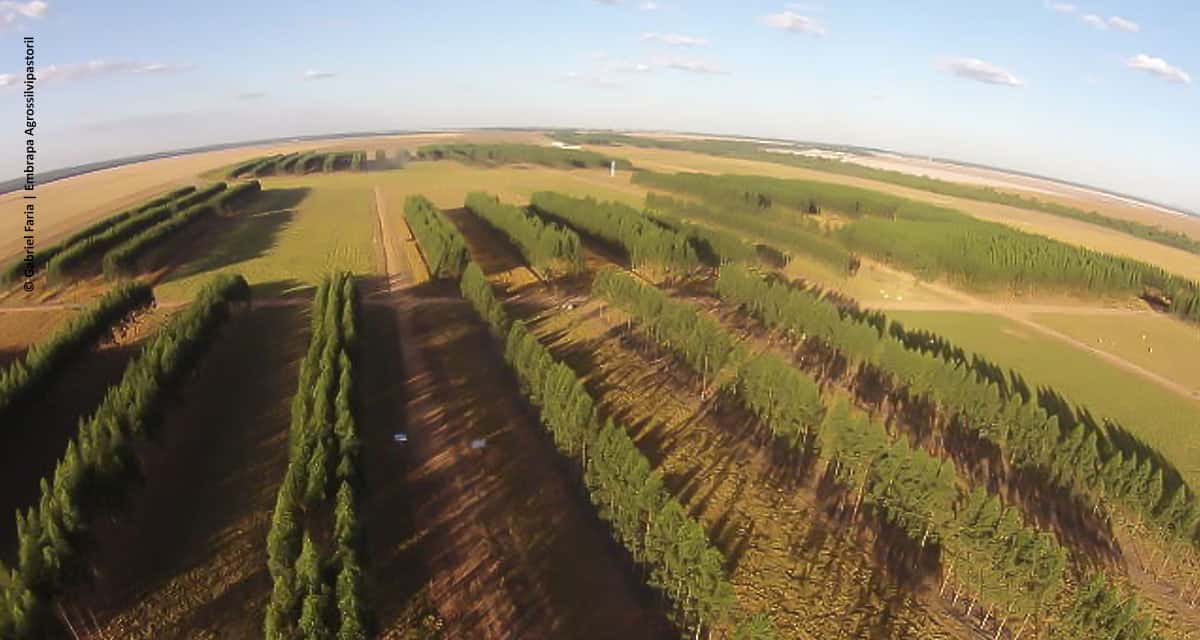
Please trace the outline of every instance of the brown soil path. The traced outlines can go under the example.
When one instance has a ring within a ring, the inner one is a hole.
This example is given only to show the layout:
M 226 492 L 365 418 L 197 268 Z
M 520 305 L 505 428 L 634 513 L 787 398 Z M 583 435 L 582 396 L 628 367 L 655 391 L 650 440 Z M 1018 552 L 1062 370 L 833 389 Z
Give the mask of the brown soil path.
M 389 440 L 384 445 L 366 447 L 366 473 L 372 479 L 388 472 L 389 456 L 405 460 L 405 484 L 410 497 L 417 552 L 427 563 L 429 596 L 444 621 L 446 638 L 664 638 L 669 627 L 630 574 L 623 570 L 613 542 L 558 466 L 558 455 L 522 399 L 514 379 L 497 355 L 495 341 L 452 285 L 430 284 L 415 288 L 405 260 L 387 231 L 386 204 L 376 190 L 388 283 L 385 301 L 395 312 L 403 366 L 408 445 L 390 442 L 391 434 L 363 434 L 369 443 Z M 371 523 L 376 516 L 370 497 L 365 509 L 372 561 L 385 568 L 403 549 Z M 403 637 L 390 608 L 381 611 L 381 637 Z

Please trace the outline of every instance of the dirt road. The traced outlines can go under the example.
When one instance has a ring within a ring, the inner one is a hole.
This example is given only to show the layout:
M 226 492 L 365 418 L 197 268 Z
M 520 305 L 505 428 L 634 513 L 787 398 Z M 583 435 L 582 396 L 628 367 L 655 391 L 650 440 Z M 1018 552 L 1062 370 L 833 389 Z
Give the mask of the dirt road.
M 426 565 L 428 597 L 445 623 L 445 638 L 660 638 L 668 627 L 653 603 L 647 601 L 636 578 L 625 570 L 608 534 L 558 468 L 559 457 L 521 398 L 516 382 L 498 357 L 493 339 L 468 305 L 448 283 L 417 284 L 407 268 L 414 257 L 402 254 L 416 247 L 399 244 L 389 231 L 386 203 L 380 191 L 375 190 L 388 289 L 375 297 L 373 307 L 393 310 L 403 369 L 403 413 L 410 440 L 401 450 L 388 433 L 364 433 L 368 478 L 403 473 L 411 507 L 414 551 Z M 405 542 L 389 534 L 390 514 L 380 512 L 386 505 L 369 496 L 365 528 L 372 545 L 371 556 L 381 573 L 396 565 Z M 404 637 L 396 602 L 380 602 L 381 638 Z M 395 459 L 404 459 L 404 470 L 396 469 Z

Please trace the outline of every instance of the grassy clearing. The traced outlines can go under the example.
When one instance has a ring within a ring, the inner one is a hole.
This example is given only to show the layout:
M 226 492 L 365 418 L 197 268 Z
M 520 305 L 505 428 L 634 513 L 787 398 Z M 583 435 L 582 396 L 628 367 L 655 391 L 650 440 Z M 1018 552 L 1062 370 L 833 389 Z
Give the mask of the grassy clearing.
M 248 210 L 222 222 L 230 226 L 217 232 L 204 247 L 169 273 L 155 292 L 163 300 L 187 300 L 216 272 L 235 272 L 243 274 L 259 296 L 302 295 L 328 272 L 341 269 L 357 274 L 371 273 L 374 262 L 373 238 L 377 225 L 373 209 L 373 195 L 360 175 L 330 175 L 264 179 L 263 193 Z
M 1099 350 L 1111 353 L 1141 367 L 1193 388 L 1200 400 L 1200 335 L 1194 327 L 1160 314 L 1145 314 L 1134 316 L 1096 316 L 1056 313 L 1033 314 L 1034 321 L 1082 341 Z
M 48 337 L 77 311 L 69 309 L 55 309 L 51 310 L 31 312 L 25 311 L 0 313 L 0 367 L 6 366 L 19 357 L 23 356 L 28 347 Z
M 1159 450 L 1176 465 L 1192 486 L 1200 484 L 1200 441 L 1193 436 L 1200 418 L 1200 401 L 1190 401 L 1160 388 L 1154 383 L 1105 363 L 1087 352 L 1036 333 L 1004 318 L 992 315 L 954 312 L 889 311 L 888 315 L 911 327 L 937 332 L 968 351 L 976 352 L 1005 368 L 1012 368 L 1023 374 L 1032 386 L 1050 386 L 1092 411 L 1094 415 L 1115 420 Z
M 273 307 L 241 312 L 225 328 L 183 392 L 180 403 L 168 409 L 161 439 L 139 451 L 147 483 L 131 498 L 126 516 L 97 524 L 96 580 L 68 601 L 95 614 L 102 637 L 140 638 L 253 637 L 260 634 L 261 612 L 271 586 L 265 563 L 265 542 L 276 488 L 284 470 L 289 405 L 298 363 L 306 347 L 307 316 L 301 307 Z

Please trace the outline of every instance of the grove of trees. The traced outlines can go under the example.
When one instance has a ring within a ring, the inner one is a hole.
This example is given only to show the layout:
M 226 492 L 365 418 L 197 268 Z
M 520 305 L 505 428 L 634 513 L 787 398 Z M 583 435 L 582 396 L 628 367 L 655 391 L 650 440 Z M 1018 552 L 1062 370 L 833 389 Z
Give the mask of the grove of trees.
M 575 144 L 620 145 L 679 150 L 782 164 L 889 183 L 939 194 L 1030 209 L 1091 223 L 1193 253 L 1200 253 L 1200 242 L 1183 233 L 1134 221 L 1106 216 L 1094 211 L 1088 211 L 1056 202 L 999 190 L 992 187 L 952 182 L 926 176 L 871 167 L 857 163 L 818 157 L 801 156 L 789 153 L 772 153 L 760 142 L 712 139 L 698 140 L 668 140 L 616 134 L 581 134 L 560 132 L 552 135 L 558 140 Z M 854 152 L 854 149 L 835 146 L 833 150 Z
M 353 275 L 338 272 L 324 279 L 317 289 L 312 308 L 312 335 L 306 356 L 301 363 L 297 391 L 292 401 L 288 466 L 278 492 L 267 541 L 268 567 L 273 586 L 264 617 L 264 636 L 269 640 L 300 638 L 358 640 L 368 638 L 370 624 L 361 570 L 362 536 L 358 512 L 358 495 L 363 481 L 358 457 L 361 446 L 356 420 L 355 375 L 358 305 Z
M 968 617 L 978 602 L 985 603 L 983 625 L 1014 616 L 1035 616 L 1063 589 L 1066 552 L 1053 535 L 1025 525 L 1018 510 L 1001 508 L 999 500 L 982 491 L 960 492 L 963 483 L 951 462 L 911 446 L 906 438 L 891 438 L 883 425 L 851 410 L 844 401 L 826 402 L 815 379 L 776 355 L 766 353 L 725 358 L 733 374 L 724 386 L 780 440 L 792 447 L 825 460 L 827 473 L 845 487 L 853 518 L 865 506 L 922 549 L 935 542 L 944 564 L 944 584 L 958 585 L 958 595 L 969 594 Z M 613 270 L 598 275 L 592 292 L 628 312 L 661 347 L 674 352 L 706 379 L 714 374 L 701 368 L 703 361 L 695 356 L 711 344 L 729 345 L 719 350 L 729 354 L 739 350 L 732 336 L 714 337 L 725 329 L 690 303 L 670 299 L 666 294 L 628 274 Z M 981 499 L 997 509 L 980 514 L 975 506 Z M 710 329 L 696 331 L 707 319 Z M 969 557 L 968 565 L 957 561 Z
M 419 245 L 432 278 L 458 278 L 469 259 L 466 242 L 458 230 L 431 201 L 421 195 L 414 195 L 407 198 L 404 205 L 404 215 Z
M 196 192 L 196 187 L 189 186 L 157 198 L 136 208 L 129 209 L 82 229 L 59 243 L 36 253 L 34 267 L 46 265 L 50 279 L 61 276 L 124 238 L 161 220 L 177 207 L 181 198 L 189 197 Z M 14 279 L 24 273 L 26 262 L 20 261 L 5 272 L 6 279 Z
M 563 221 L 573 227 L 623 249 L 627 254 L 635 268 L 645 268 L 672 273 L 686 273 L 700 266 L 697 256 L 686 236 L 656 222 L 640 211 L 618 202 L 600 202 L 591 197 L 576 198 L 553 192 L 538 192 L 531 195 L 531 204 L 538 212 Z
M 450 159 L 466 162 L 493 165 L 526 163 L 566 169 L 579 168 L 599 168 L 608 169 L 612 162 L 616 162 L 617 168 L 625 170 L 633 168 L 627 160 L 607 157 L 594 152 L 553 147 L 522 144 L 439 144 L 420 146 L 417 151 L 417 159 L 432 160 Z
M 826 234 L 815 221 L 804 221 L 786 220 L 767 211 L 747 206 L 721 206 L 719 210 L 650 191 L 646 197 L 646 207 L 656 216 L 671 216 L 697 220 L 718 227 L 733 230 L 737 234 L 725 233 L 736 237 L 749 234 L 771 247 L 808 256 L 837 270 L 850 270 L 853 259 L 849 252 Z M 749 260 L 723 260 L 720 262 L 749 262 Z M 635 181 L 639 180 L 644 171 L 635 175 Z
M 1200 502 L 1175 470 L 1165 465 L 1161 455 L 1122 437 L 1041 405 L 1039 398 L 1024 390 L 1001 383 L 985 363 L 953 358 L 957 350 L 935 339 L 929 351 L 921 347 L 930 343 L 879 316 L 864 317 L 844 311 L 818 293 L 767 280 L 749 270 L 729 264 L 721 270 L 715 290 L 728 303 L 744 308 L 767 325 L 802 341 L 816 341 L 844 359 L 851 376 L 867 373 L 886 387 L 896 403 L 924 403 L 933 410 L 933 427 L 946 438 L 953 429 L 962 429 L 997 447 L 1009 467 L 1036 469 L 1052 494 L 1059 485 L 1094 504 L 1124 508 L 1145 528 L 1157 529 L 1170 539 L 1192 544 L 1200 517 Z
M 1005 288 L 1019 292 L 1038 290 L 1102 296 L 1142 295 L 1157 300 L 1173 313 L 1191 321 L 1200 322 L 1200 284 L 1174 275 L 1156 266 L 1126 258 L 1106 254 L 1016 230 L 1010 226 L 978 219 L 959 211 L 860 188 L 815 181 L 742 175 L 664 174 L 641 171 L 635 174 L 634 183 L 690 195 L 721 206 L 771 208 L 780 205 L 804 212 L 832 211 L 851 218 L 832 235 L 844 248 L 900 266 L 926 279 L 944 278 L 968 288 L 986 290 Z
M 138 283 L 121 284 L 105 294 L 96 302 L 70 318 L 65 325 L 44 341 L 30 347 L 24 358 L 16 361 L 0 372 L 0 423 L 13 429 L 12 416 L 27 400 L 41 391 L 76 358 L 95 346 L 130 315 L 155 302 L 150 286 Z
M 556 223 L 543 221 L 540 217 L 529 213 L 520 207 L 500 202 L 499 198 L 480 192 L 471 192 L 466 197 L 466 207 L 494 228 L 505 234 L 513 243 L 531 266 L 544 273 L 578 273 L 584 269 L 584 259 L 580 239 L 574 231 Z
M 237 183 L 234 187 L 220 191 L 203 202 L 195 204 L 189 208 L 180 210 L 168 218 L 134 235 L 104 254 L 102 261 L 102 271 L 108 277 L 113 278 L 131 275 L 135 270 L 139 259 L 167 238 L 205 217 L 214 215 L 236 202 L 241 201 L 260 192 L 262 185 L 256 180 Z
M 40 501 L 17 514 L 16 525 L 18 546 L 17 563 L 0 587 L 0 638 L 41 638 L 47 621 L 49 602 L 65 583 L 83 574 L 81 551 L 85 546 L 89 519 L 103 497 L 123 494 L 137 479 L 134 444 L 147 436 L 161 421 L 163 404 L 216 337 L 217 331 L 229 314 L 230 303 L 249 300 L 250 288 L 240 275 L 221 275 L 213 278 L 187 307 L 156 332 L 126 368 L 120 381 L 109 388 L 95 412 L 80 423 L 77 435 L 70 442 L 52 474 L 42 479 Z
M 759 618 L 735 619 L 732 587 L 724 571 L 722 554 L 710 544 L 704 529 L 664 487 L 662 479 L 623 428 L 597 414 L 595 402 L 573 370 L 555 358 L 521 322 L 511 322 L 481 271 L 473 262 L 468 264 L 461 281 L 462 294 L 505 342 L 505 356 L 561 453 L 580 464 L 591 501 L 634 560 L 649 570 L 648 581 L 670 599 L 683 626 L 692 627 L 697 635 L 715 625 L 754 627 L 759 639 L 774 637 Z

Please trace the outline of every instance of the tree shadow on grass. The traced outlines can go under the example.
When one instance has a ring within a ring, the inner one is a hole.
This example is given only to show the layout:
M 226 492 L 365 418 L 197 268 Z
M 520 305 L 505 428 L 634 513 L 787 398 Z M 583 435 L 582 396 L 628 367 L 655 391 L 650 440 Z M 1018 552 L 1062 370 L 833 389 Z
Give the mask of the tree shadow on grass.
M 200 252 L 168 274 L 165 283 L 216 270 L 226 266 L 243 262 L 265 255 L 277 245 L 279 236 L 295 216 L 294 208 L 307 197 L 310 190 L 306 188 L 266 189 L 242 211 L 227 218 L 213 241 Z
M 284 298 L 309 299 L 312 295 L 315 285 L 292 278 L 263 282 L 253 283 L 251 287 L 251 299 L 252 305 L 255 300 L 264 300 Z

